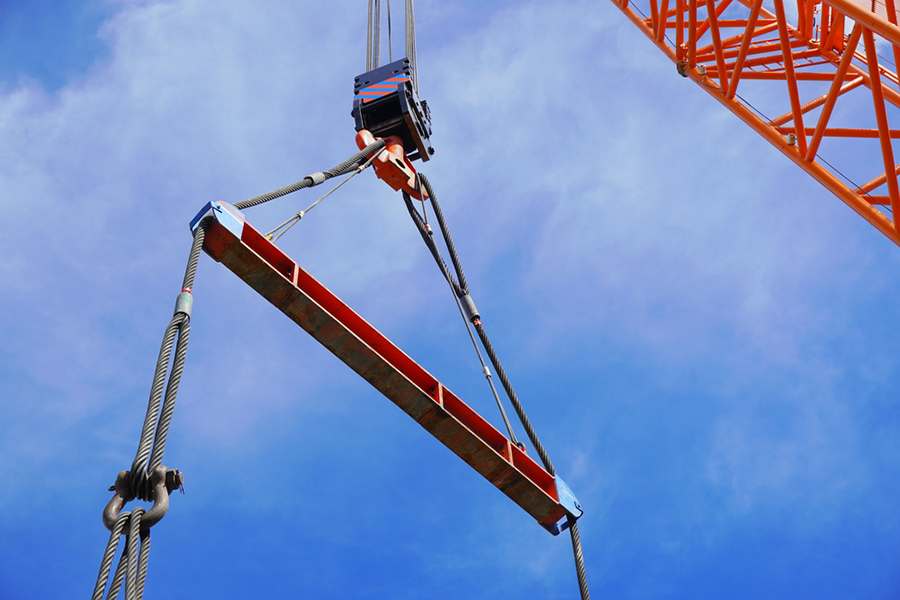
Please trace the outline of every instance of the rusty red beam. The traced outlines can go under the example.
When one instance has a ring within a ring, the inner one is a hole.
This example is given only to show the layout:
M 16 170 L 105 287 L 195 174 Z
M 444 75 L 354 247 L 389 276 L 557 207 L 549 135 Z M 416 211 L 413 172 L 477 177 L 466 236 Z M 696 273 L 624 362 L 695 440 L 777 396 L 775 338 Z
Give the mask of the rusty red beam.
M 557 525 L 568 515 L 578 519 L 582 512 L 571 492 L 558 476 L 554 477 L 489 423 L 249 224 L 226 203 L 213 203 L 210 208 L 216 218 L 208 227 L 203 248 L 210 256 L 224 265 L 318 341 L 555 535 L 565 527 Z

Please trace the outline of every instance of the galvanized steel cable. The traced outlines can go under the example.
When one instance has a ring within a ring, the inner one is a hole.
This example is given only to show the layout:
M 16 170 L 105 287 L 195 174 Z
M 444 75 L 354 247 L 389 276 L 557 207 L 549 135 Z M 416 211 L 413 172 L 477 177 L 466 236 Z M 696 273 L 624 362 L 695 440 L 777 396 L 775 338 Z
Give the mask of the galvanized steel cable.
M 163 488 L 153 486 L 149 474 L 161 466 L 180 381 L 183 371 L 189 337 L 192 300 L 191 291 L 206 230 L 212 218 L 206 217 L 196 229 L 183 280 L 182 290 L 177 299 L 174 314 L 165 331 L 153 379 L 147 411 L 139 440 L 138 449 L 130 472 L 123 472 L 117 480 L 116 494 L 108 507 L 119 498 L 115 521 L 110 525 L 111 533 L 101 564 L 92 599 L 101 600 L 107 587 L 107 599 L 116 598 L 124 581 L 126 600 L 140 600 L 143 595 L 150 549 L 150 528 L 164 513 L 158 514 L 148 522 L 144 522 L 145 509 L 139 506 L 128 512 L 120 512 L 124 503 L 136 498 L 147 501 L 154 501 L 154 507 L 161 503 L 158 494 L 172 493 L 167 481 Z M 110 568 L 122 535 L 126 536 L 124 548 L 112 580 L 109 582 Z M 120 480 L 125 488 L 119 489 Z
M 418 83 L 416 49 L 416 43 L 415 24 L 413 0 L 406 0 L 405 20 L 406 26 L 405 36 L 406 40 L 406 56 L 409 61 L 413 87 L 416 94 L 418 94 Z
M 447 279 L 457 296 L 457 302 L 470 296 L 464 272 L 446 222 L 432 187 L 426 176 L 420 173 L 416 177 L 432 206 L 434 213 L 457 277 L 458 283 L 444 261 L 430 233 L 430 229 L 424 222 L 412 203 L 410 196 L 404 192 L 404 198 L 412 218 L 438 266 Z M 556 476 L 555 468 L 539 439 L 522 405 L 517 396 L 484 328 L 479 316 L 476 312 L 470 319 L 478 334 L 484 349 L 487 354 L 528 437 L 549 474 Z M 575 518 L 567 515 L 566 524 L 570 532 L 581 600 L 591 600 L 588 586 L 581 542 Z
M 366 71 L 369 71 L 375 68 L 373 64 L 373 31 L 374 13 L 373 0 L 368 0 L 367 38 L 366 61 Z
M 381 66 L 380 62 L 381 40 L 380 36 L 381 26 L 381 5 L 380 0 L 369 0 L 368 5 L 366 61 L 366 70 L 371 71 Z M 405 0 L 405 47 L 406 57 L 409 61 L 414 91 L 418 94 L 418 81 L 417 70 L 415 20 L 413 0 Z M 392 32 L 390 0 L 387 0 L 387 21 L 389 62 L 393 62 L 392 51 Z
M 555 475 L 555 469 L 546 451 L 540 441 L 522 405 L 519 400 L 480 320 L 474 319 L 472 322 L 485 350 L 518 417 L 532 445 L 549 473 Z M 431 184 L 425 175 L 419 174 L 419 178 L 431 204 L 458 279 L 457 290 L 458 297 L 470 296 L 464 272 L 449 230 Z M 432 251 L 433 256 L 437 252 L 436 245 Z
M 439 250 L 434 242 L 432 230 L 415 208 L 409 195 L 404 192 L 404 198 L 407 208 L 423 239 L 436 261 L 453 293 L 454 299 L 461 316 L 482 368 L 483 373 L 489 386 L 509 435 L 509 439 L 517 446 L 521 447 L 507 415 L 493 381 L 491 373 L 485 362 L 471 329 L 470 323 L 459 297 L 459 285 L 444 262 Z
M 300 211 L 267 233 L 265 237 L 274 243 L 297 223 L 313 208 L 338 189 L 364 170 L 376 158 L 377 154 L 373 153 L 371 157 L 365 162 L 352 171 L 352 173 L 334 187 L 311 204 L 305 209 Z
M 311 174 L 300 181 L 264 194 L 234 203 L 235 209 L 242 210 L 255 206 L 297 191 L 306 188 L 318 185 L 328 179 L 349 173 L 368 160 L 370 154 L 384 148 L 385 144 L 384 139 L 379 139 L 347 160 L 327 171 Z
M 208 216 L 201 220 L 195 230 L 182 284 L 182 291 L 177 300 L 173 316 L 165 330 L 152 382 L 148 406 L 131 470 L 120 474 L 115 487 L 116 494 L 107 506 L 108 510 L 119 511 L 109 523 L 104 511 L 104 519 L 111 532 L 102 560 L 92 600 L 102 600 L 105 590 L 109 599 L 116 598 L 125 583 L 125 600 L 140 600 L 143 594 L 150 548 L 150 528 L 165 512 L 165 508 L 149 522 L 143 519 L 145 509 L 138 507 L 129 512 L 121 512 L 122 505 L 134 498 L 154 502 L 154 510 L 159 502 L 158 494 L 170 492 L 179 485 L 179 471 L 174 472 L 175 477 L 169 482 L 167 473 L 164 491 L 154 485 L 149 474 L 166 472 L 161 466 L 176 402 L 177 393 L 184 367 L 189 339 L 193 285 L 206 231 L 213 218 Z M 333 177 L 359 170 L 371 160 L 368 156 L 383 149 L 385 141 L 379 140 L 328 171 L 313 174 L 299 182 L 235 204 L 239 210 L 265 202 L 303 188 L 313 186 Z M 122 535 L 126 535 L 125 546 L 110 582 L 110 569 Z
M 567 524 L 570 531 L 577 577 L 580 593 L 582 600 L 590 600 L 590 594 L 588 586 L 580 536 L 577 525 L 576 519 L 567 516 Z

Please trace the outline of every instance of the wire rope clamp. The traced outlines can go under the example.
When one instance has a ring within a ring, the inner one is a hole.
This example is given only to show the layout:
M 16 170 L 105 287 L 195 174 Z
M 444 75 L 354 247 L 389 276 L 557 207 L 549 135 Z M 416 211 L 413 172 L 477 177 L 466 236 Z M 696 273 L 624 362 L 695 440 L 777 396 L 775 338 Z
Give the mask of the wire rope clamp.
M 401 139 L 395 136 L 385 137 L 385 148 L 378 153 L 372 162 L 376 175 L 396 191 L 404 191 L 414 198 L 422 200 L 422 193 L 418 190 L 416 172 L 410 160 L 406 155 Z M 376 138 L 370 131 L 363 129 L 356 134 L 355 141 L 361 151 L 380 138 Z
M 573 523 L 584 514 L 580 504 L 572 491 L 557 473 L 554 477 L 559 504 L 566 510 L 567 515 L 557 523 L 550 525 L 542 524 L 554 537 L 569 527 L 569 516 Z
M 150 481 L 154 492 L 152 508 L 144 513 L 141 519 L 141 527 L 143 531 L 147 531 L 164 517 L 168 509 L 169 503 L 169 496 L 174 490 L 182 487 L 184 482 L 184 475 L 178 469 L 172 470 L 168 469 L 164 466 L 157 466 L 150 475 Z M 116 492 L 107 504 L 103 512 L 102 519 L 105 526 L 108 530 L 113 531 L 115 524 L 124 505 L 135 498 L 132 492 L 130 484 L 130 471 L 121 471 L 117 477 L 116 482 L 110 489 Z
M 386 138 L 397 135 L 411 161 L 421 158 L 425 163 L 434 152 L 430 142 L 431 128 L 430 110 L 425 101 L 419 101 L 413 79 L 409 58 L 403 58 L 357 76 L 354 81 L 354 98 L 352 114 L 356 131 L 369 130 L 377 137 Z

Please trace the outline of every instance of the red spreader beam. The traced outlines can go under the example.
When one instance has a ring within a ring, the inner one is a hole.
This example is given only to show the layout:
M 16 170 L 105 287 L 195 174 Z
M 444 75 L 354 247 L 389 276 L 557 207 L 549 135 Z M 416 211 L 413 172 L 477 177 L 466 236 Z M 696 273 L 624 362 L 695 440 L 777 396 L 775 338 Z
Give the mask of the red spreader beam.
M 557 524 L 569 514 L 576 519 L 582 513 L 576 504 L 568 509 L 559 499 L 571 504 L 574 498 L 562 482 L 550 474 L 419 365 L 316 280 L 248 223 L 227 204 L 213 203 L 213 213 L 217 218 L 209 225 L 205 239 L 205 250 L 296 323 L 533 517 L 554 534 L 561 531 Z

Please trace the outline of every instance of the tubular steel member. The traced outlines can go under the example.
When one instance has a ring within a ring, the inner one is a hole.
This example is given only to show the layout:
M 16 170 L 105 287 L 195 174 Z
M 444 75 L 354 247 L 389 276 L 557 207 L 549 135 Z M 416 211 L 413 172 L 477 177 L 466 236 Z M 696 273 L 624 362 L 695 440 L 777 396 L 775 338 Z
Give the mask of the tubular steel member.
M 216 202 L 204 208 L 194 222 L 210 212 L 213 217 L 204 240 L 204 250 L 215 260 L 222 263 L 372 385 L 533 517 L 555 536 L 583 514 L 573 493 L 558 476 L 553 476 L 333 294 L 243 219 L 242 215 L 230 205 Z

